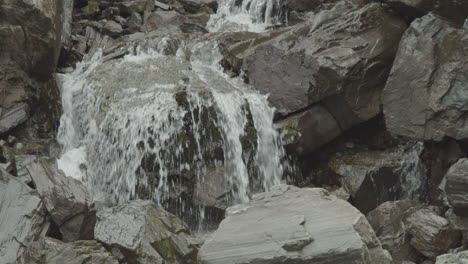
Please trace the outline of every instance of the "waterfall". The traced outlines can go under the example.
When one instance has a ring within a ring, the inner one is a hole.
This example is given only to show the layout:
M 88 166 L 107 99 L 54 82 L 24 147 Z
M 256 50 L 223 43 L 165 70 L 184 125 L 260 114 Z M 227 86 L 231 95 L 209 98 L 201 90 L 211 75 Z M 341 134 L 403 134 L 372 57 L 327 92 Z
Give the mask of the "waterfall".
M 216 14 L 211 16 L 208 26 L 209 30 L 213 32 L 223 32 L 242 31 L 261 32 L 272 26 L 286 24 L 287 17 L 286 12 L 286 0 L 220 0 L 218 3 L 218 9 Z
M 75 71 L 61 76 L 63 113 L 57 139 L 63 147 L 64 152 L 58 163 L 60 167 L 68 175 L 79 179 L 87 185 L 96 200 L 117 204 L 136 198 L 151 199 L 168 206 L 176 204 L 179 216 L 185 214 L 189 207 L 180 193 L 191 193 L 185 189 L 204 183 L 212 171 L 223 172 L 224 181 L 227 186 L 226 205 L 247 201 L 251 193 L 268 189 L 272 186 L 280 183 L 283 172 L 283 159 L 284 153 L 279 136 L 273 125 L 274 110 L 268 105 L 267 97 L 251 89 L 239 78 L 232 78 L 223 72 L 219 63 L 222 57 L 217 50 L 217 42 L 200 42 L 194 46 L 189 60 L 180 49 L 176 56 L 161 54 L 154 50 L 136 49 L 121 59 L 106 61 L 100 53 L 96 53 L 92 59 L 79 63 Z M 203 219 L 203 209 L 197 217 Z M 206 206 L 199 203 L 201 210 Z

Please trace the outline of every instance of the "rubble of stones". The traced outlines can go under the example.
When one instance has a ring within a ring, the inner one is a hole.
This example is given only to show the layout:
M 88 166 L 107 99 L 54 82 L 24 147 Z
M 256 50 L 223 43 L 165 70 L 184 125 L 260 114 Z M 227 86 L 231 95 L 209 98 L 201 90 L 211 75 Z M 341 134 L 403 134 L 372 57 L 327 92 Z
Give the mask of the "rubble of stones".
M 381 0 L 291 0 L 287 2 L 288 24 L 260 33 L 233 32 L 209 34 L 206 26 L 210 16 L 217 11 L 217 0 L 78 0 L 52 1 L 0 0 L 0 263 L 320 263 L 362 263 L 429 264 L 468 263 L 468 66 L 468 2 L 452 0 L 443 1 Z M 224 221 L 205 243 L 194 238 L 186 224 L 153 202 L 140 200 L 109 208 L 95 203 L 82 183 L 65 175 L 57 167 L 54 159 L 60 150 L 54 139 L 61 111 L 56 72 L 66 72 L 99 48 L 108 49 L 109 59 L 117 59 L 127 53 L 120 48 L 137 39 L 151 38 L 156 35 L 187 41 L 217 40 L 223 57 L 222 65 L 233 77 L 242 72 L 246 82 L 261 93 L 268 93 L 271 105 L 277 109 L 276 122 L 287 152 L 299 169 L 287 178 L 289 185 L 276 186 L 269 192 L 254 195 L 249 203 L 228 207 Z

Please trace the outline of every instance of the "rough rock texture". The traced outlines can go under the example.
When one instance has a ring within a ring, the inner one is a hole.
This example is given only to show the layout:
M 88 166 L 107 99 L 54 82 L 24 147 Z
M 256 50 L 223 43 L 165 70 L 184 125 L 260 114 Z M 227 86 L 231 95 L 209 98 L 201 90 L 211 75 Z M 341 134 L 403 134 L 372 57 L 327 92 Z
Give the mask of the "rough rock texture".
M 119 264 L 118 260 L 109 253 L 105 249 L 101 244 L 96 241 L 90 240 L 86 240 L 69 243 L 65 243 L 56 239 L 47 237 L 43 237 L 30 245 L 21 259 L 20 264 L 61 264 L 65 263 L 70 264 Z
M 448 254 L 442 255 L 437 257 L 436 262 L 435 264 L 468 264 L 468 251 L 461 251 L 463 252 Z
M 292 186 L 281 185 L 275 187 L 269 192 L 254 195 L 249 203 L 233 206 L 228 209 L 226 219 L 221 223 L 219 228 L 200 250 L 199 259 L 202 264 L 233 263 L 318 263 L 392 263 L 387 251 L 382 250 L 380 244 L 368 222 L 362 214 L 346 202 L 335 197 L 322 189 L 297 188 Z
M 468 216 L 468 159 L 464 158 L 466 159 L 461 159 L 453 165 L 451 166 L 446 175 L 445 192 L 447 196 L 448 200 L 454 211 L 456 215 L 463 216 Z
M 98 219 L 95 230 L 95 238 L 109 248 L 113 255 L 118 256 L 119 260 L 124 260 L 129 263 L 153 264 L 156 263 L 175 263 L 186 264 L 195 263 L 198 247 L 193 241 L 186 225 L 180 220 L 152 202 L 148 201 L 136 200 L 124 205 L 106 209 L 98 213 Z
M 457 230 L 461 232 L 462 234 L 462 243 L 465 248 L 468 248 L 468 218 L 466 217 L 462 217 L 458 216 L 454 213 L 452 209 L 450 209 L 446 212 L 445 216 L 448 220 L 450 222 L 452 230 Z
M 468 61 L 468 52 L 465 48 L 468 44 L 468 31 L 457 29 L 431 14 L 414 21 L 404 35 L 388 81 L 382 95 L 383 107 L 388 130 L 394 134 L 416 139 L 433 140 L 440 141 L 446 136 L 458 139 L 468 138 L 468 127 L 466 122 L 468 107 L 467 103 L 468 97 L 466 86 L 468 71 L 467 65 Z
M 382 244 L 383 248 L 389 251 L 395 263 L 398 263 L 405 260 L 408 261 L 417 261 L 420 255 L 410 244 L 410 238 L 405 221 L 404 220 L 412 213 L 417 210 L 422 208 L 422 206 L 419 202 L 411 200 L 402 200 L 398 201 L 390 201 L 382 204 L 367 215 L 368 220 Z
M 37 193 L 22 182 L 0 168 L 0 257 L 1 263 L 10 264 L 16 263 L 17 258 L 22 254 L 26 246 L 39 237 L 39 235 L 43 232 L 46 225 L 45 220 L 46 213 L 44 204 Z
M 411 235 L 411 239 L 410 244 L 422 254 L 430 259 L 434 259 L 439 255 L 446 253 L 448 249 L 459 245 L 461 241 L 461 235 L 459 231 L 451 229 L 449 221 L 429 209 L 422 209 L 411 214 L 406 220 L 408 230 Z
M 37 191 L 41 197 L 53 221 L 59 227 L 62 237 L 65 242 L 81 239 L 92 239 L 93 235 L 93 228 L 95 221 L 95 211 L 92 204 L 92 200 L 83 184 L 77 180 L 66 176 L 56 166 L 54 159 L 41 158 L 37 158 L 25 166 L 35 184 Z
M 422 143 L 414 143 L 383 151 L 376 151 L 360 152 L 336 157 L 330 161 L 329 166 L 336 173 L 341 176 L 339 180 L 344 188 L 351 196 L 351 203 L 359 209 L 362 213 L 367 213 L 375 208 L 383 202 L 404 199 L 418 199 L 421 195 L 425 188 L 424 184 L 426 180 L 426 169 L 420 158 L 423 147 Z
M 118 0 L 118 6 L 120 10 L 121 13 L 130 15 L 131 13 L 138 12 L 150 11 L 154 10 L 155 5 L 154 0 Z
M 468 2 L 464 1 L 456 0 L 384 0 L 380 2 L 384 2 L 389 4 L 396 9 L 403 15 L 411 17 L 417 17 L 432 12 L 460 26 L 465 22 L 465 20 L 468 16 Z
M 6 133 L 6 132 L 27 121 L 28 117 L 29 117 L 27 104 L 21 103 L 19 104 L 18 104 L 13 107 L 4 109 L 0 107 L 0 134 Z

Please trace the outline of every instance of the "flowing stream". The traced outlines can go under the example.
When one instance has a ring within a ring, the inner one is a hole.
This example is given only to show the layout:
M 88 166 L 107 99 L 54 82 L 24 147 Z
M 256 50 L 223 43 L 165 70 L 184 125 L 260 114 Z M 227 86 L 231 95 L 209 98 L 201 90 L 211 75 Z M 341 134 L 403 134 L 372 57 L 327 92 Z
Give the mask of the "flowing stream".
M 274 128 L 273 119 L 274 110 L 268 105 L 267 97 L 253 90 L 239 78 L 232 78 L 224 73 L 219 63 L 222 58 L 218 51 L 216 41 L 206 41 L 195 44 L 188 60 L 180 48 L 176 55 L 164 55 L 153 49 L 134 48 L 124 58 L 107 61 L 99 51 L 90 59 L 79 63 L 73 72 L 61 76 L 63 113 L 57 139 L 63 147 L 63 154 L 58 161 L 59 166 L 67 175 L 80 180 L 89 188 L 95 200 L 117 205 L 134 198 L 152 199 L 168 207 L 177 207 L 177 214 L 194 216 L 203 222 L 205 206 L 224 208 L 232 204 L 247 201 L 252 193 L 269 189 L 273 185 L 280 183 L 284 168 L 284 153 L 278 133 Z M 279 0 L 248 0 L 237 6 L 234 1 L 221 1 L 218 13 L 210 20 L 210 29 L 214 31 L 250 30 L 259 31 L 279 22 Z M 166 37 L 157 46 L 165 45 Z

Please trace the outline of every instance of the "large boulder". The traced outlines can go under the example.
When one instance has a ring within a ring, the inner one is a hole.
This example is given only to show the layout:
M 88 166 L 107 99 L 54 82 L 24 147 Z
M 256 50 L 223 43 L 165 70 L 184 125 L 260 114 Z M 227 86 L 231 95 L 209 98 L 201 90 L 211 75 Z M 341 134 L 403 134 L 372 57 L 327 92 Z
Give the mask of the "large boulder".
M 454 230 L 447 219 L 440 216 L 430 209 L 422 209 L 413 213 L 405 220 L 408 227 L 408 230 L 411 236 L 410 244 L 415 248 L 423 255 L 430 259 L 434 259 L 439 255 L 446 253 L 451 248 L 458 247 L 461 243 L 461 234 L 458 230 Z
M 332 170 L 341 177 L 339 179 L 344 188 L 351 196 L 351 203 L 364 213 L 368 213 L 382 203 L 388 201 L 392 201 L 404 199 L 419 199 L 425 188 L 426 174 L 426 169 L 420 157 L 423 150 L 423 143 L 413 143 L 382 151 L 370 151 L 354 153 L 335 157 L 330 161 L 329 165 Z
M 402 261 L 417 261 L 420 255 L 410 244 L 410 237 L 405 220 L 410 214 L 424 207 L 419 202 L 412 200 L 401 200 L 397 201 L 390 201 L 382 204 L 367 215 L 368 220 L 382 244 L 383 248 L 389 251 L 395 263 L 399 263 Z
M 119 264 L 118 260 L 109 253 L 101 244 L 96 241 L 90 240 L 85 240 L 69 243 L 65 243 L 56 239 L 48 237 L 42 237 L 37 241 L 32 243 L 27 249 L 19 262 L 21 264 L 28 264 L 32 263 L 37 264 L 61 264 L 65 263 L 74 264 Z
M 430 14 L 414 21 L 406 32 L 400 44 L 398 53 L 389 78 L 382 95 L 383 106 L 387 128 L 394 134 L 416 139 L 441 141 L 446 136 L 458 139 L 468 138 L 468 126 L 466 120 L 468 94 L 466 88 L 468 70 L 465 66 L 468 60 L 468 52 L 465 48 L 468 44 L 468 30 L 454 28 L 434 15 Z
M 383 250 L 371 227 L 363 215 L 344 200 L 339 199 L 322 189 L 299 188 L 285 185 L 274 186 L 271 191 L 254 195 L 250 202 L 228 208 L 226 219 L 220 225 L 219 229 L 204 244 L 200 250 L 199 261 L 204 264 L 231 263 L 286 263 L 315 263 L 319 264 L 328 263 L 392 263 L 387 251 Z
M 195 263 L 198 247 L 191 236 L 186 224 L 151 201 L 136 200 L 126 204 L 103 210 L 98 213 L 98 219 L 95 230 L 95 238 L 109 248 L 113 255 L 117 256 L 119 260 L 131 263 L 151 264 L 158 263 L 175 263 L 186 264 Z
M 465 159 L 461 159 L 451 166 L 447 173 L 445 177 L 445 192 L 447 196 L 448 200 L 454 211 L 456 215 L 463 216 L 468 216 L 468 159 L 464 158 Z
M 464 1 L 454 0 L 381 0 L 381 2 L 386 3 L 398 11 L 403 15 L 412 18 L 422 16 L 430 12 L 432 12 L 460 26 L 464 23 L 466 18 L 468 18 L 468 2 Z
M 0 258 L 2 263 L 9 264 L 16 263 L 18 257 L 22 255 L 26 247 L 40 236 L 46 230 L 46 213 L 44 204 L 35 190 L 33 190 L 25 184 L 8 173 L 4 170 L 0 168 Z
M 41 198 L 44 202 L 45 206 L 53 221 L 60 230 L 63 241 L 67 242 L 82 239 L 92 239 L 95 220 L 95 212 L 92 200 L 84 185 L 78 180 L 66 176 L 62 171 L 58 170 L 55 160 L 47 158 L 40 158 L 36 157 L 25 164 L 24 165 L 33 181 Z
M 435 264 L 468 264 L 468 251 L 463 251 L 461 252 L 441 255 L 437 257 L 436 262 Z

